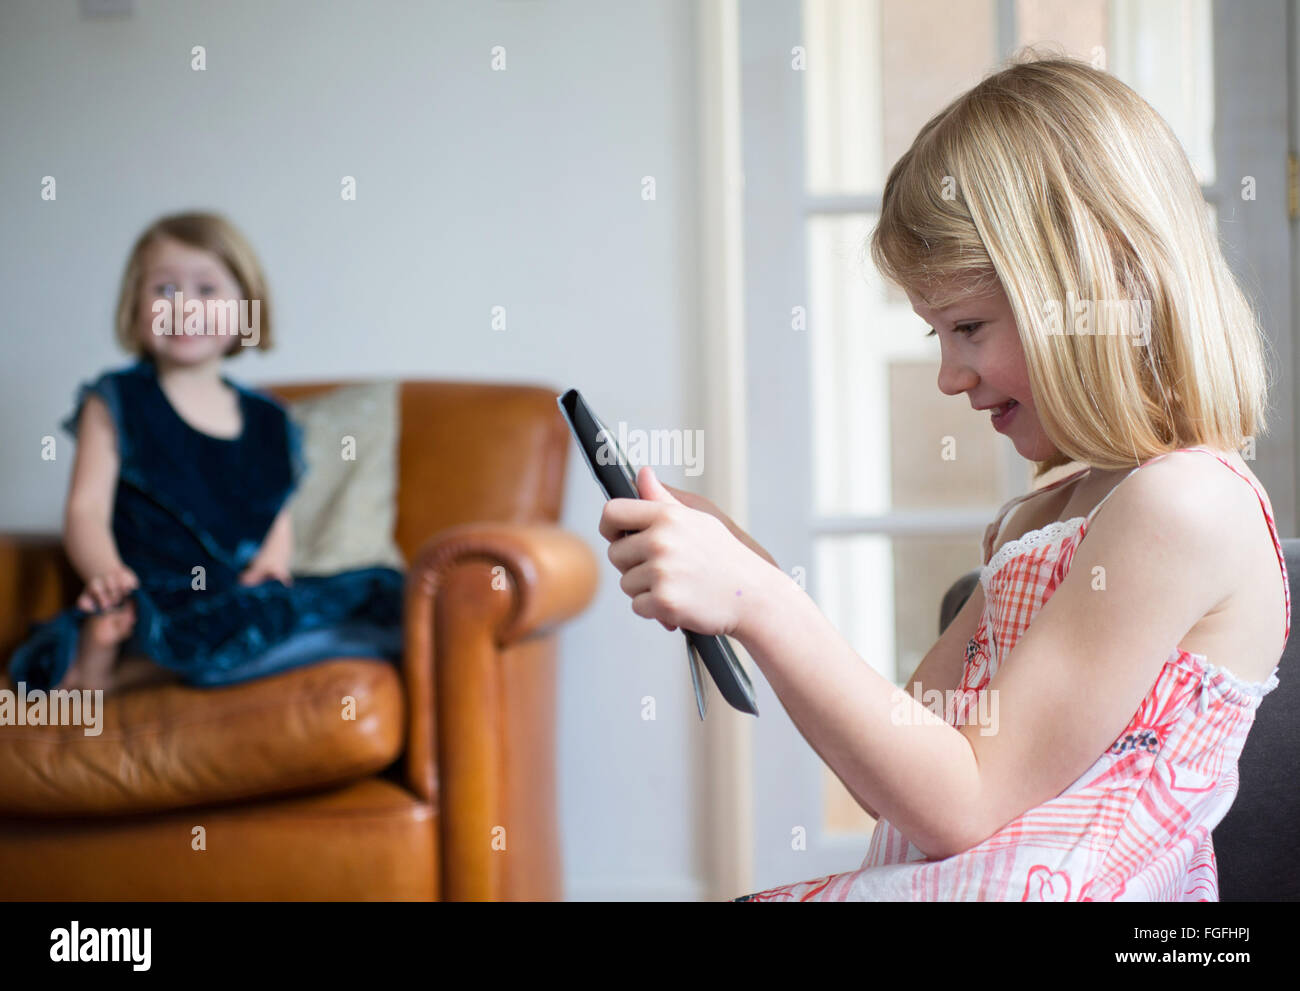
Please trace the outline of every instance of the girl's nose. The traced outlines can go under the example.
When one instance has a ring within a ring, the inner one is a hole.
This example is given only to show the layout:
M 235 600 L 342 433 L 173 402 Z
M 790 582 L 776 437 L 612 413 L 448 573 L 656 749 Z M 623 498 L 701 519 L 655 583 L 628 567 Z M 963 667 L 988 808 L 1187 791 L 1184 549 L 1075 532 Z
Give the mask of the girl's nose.
M 950 354 L 944 354 L 941 360 L 937 383 L 940 391 L 949 396 L 956 396 L 968 391 L 978 384 L 979 379 L 973 369 L 957 360 Z

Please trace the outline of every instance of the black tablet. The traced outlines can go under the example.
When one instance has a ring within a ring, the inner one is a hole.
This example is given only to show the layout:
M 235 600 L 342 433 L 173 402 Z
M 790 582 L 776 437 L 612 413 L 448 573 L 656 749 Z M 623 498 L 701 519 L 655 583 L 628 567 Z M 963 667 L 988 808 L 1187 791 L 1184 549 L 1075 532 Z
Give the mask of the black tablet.
M 557 398 L 557 403 L 576 439 L 584 460 L 606 498 L 640 498 L 635 483 L 636 473 L 619 447 L 616 440 L 590 408 L 578 390 L 572 388 Z M 758 712 L 751 681 L 725 637 L 703 635 L 683 630 L 688 646 L 688 659 L 700 717 L 704 719 L 707 707 L 704 682 L 698 669 L 701 659 L 726 702 L 738 710 L 757 716 Z

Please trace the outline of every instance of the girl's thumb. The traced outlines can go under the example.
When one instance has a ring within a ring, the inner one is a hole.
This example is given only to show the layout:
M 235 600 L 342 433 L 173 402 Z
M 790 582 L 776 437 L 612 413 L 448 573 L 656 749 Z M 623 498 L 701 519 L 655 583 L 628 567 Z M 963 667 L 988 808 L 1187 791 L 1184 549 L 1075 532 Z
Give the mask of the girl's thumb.
M 669 492 L 659 480 L 650 466 L 644 466 L 638 482 L 638 491 L 644 499 L 680 504 L 678 500 Z

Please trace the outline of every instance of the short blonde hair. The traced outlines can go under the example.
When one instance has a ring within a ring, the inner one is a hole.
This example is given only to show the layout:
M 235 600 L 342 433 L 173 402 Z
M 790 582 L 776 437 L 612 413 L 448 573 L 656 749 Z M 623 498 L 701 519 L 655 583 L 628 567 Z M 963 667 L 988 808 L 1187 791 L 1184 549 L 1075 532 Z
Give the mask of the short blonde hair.
M 969 291 L 979 296 L 1000 284 L 1014 310 L 1039 420 L 1058 453 L 1036 464 L 1036 477 L 1074 460 L 1111 471 L 1178 448 L 1202 445 L 1233 451 L 1264 430 L 1268 380 L 1260 321 L 1226 263 L 1186 153 L 1159 114 L 1122 81 L 1078 59 L 1026 49 L 929 120 L 889 174 L 869 250 L 884 276 L 941 309 Z M 1072 299 L 1103 307 L 1112 301 L 1150 304 L 1145 346 L 1126 336 L 1062 333 L 1049 314 Z
M 267 284 L 258 260 L 249 243 L 239 231 L 223 217 L 215 213 L 187 212 L 163 217 L 153 222 L 137 239 L 130 253 L 121 284 L 116 313 L 116 334 L 119 344 L 126 350 L 143 357 L 145 350 L 137 335 L 137 319 L 144 257 L 150 246 L 164 237 L 210 252 L 218 257 L 239 283 L 244 300 L 259 300 L 259 332 L 256 349 L 269 349 L 272 344 L 272 325 Z M 246 350 L 237 334 L 226 355 L 233 356 Z

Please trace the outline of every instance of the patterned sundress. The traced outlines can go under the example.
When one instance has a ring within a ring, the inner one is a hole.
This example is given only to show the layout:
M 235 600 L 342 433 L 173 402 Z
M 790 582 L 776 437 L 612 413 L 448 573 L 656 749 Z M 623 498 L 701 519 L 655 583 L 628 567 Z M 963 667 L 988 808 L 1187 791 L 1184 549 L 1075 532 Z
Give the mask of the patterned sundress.
M 1260 700 L 1277 686 L 1277 665 L 1264 683 L 1245 682 L 1199 655 L 1175 647 L 1128 726 L 1090 768 L 1055 798 L 1027 811 L 975 846 L 952 857 L 931 861 L 885 818 L 878 821 L 860 869 L 763 890 L 735 901 L 799 901 L 822 900 L 1218 901 L 1218 881 L 1212 833 L 1232 804 L 1238 789 L 1237 762 Z M 1073 556 L 1093 518 L 1117 485 L 1086 516 L 1053 522 L 1005 544 L 989 558 L 1006 513 L 1020 501 L 1078 479 L 1087 469 L 1006 503 L 985 534 L 981 582 L 987 599 L 978 627 L 968 643 L 958 697 L 968 704 L 948 707 L 947 720 L 957 726 L 977 693 L 987 687 L 1005 657 L 1067 574 Z M 1292 623 L 1289 585 L 1281 542 L 1264 493 L 1256 483 L 1211 449 L 1192 447 L 1216 458 L 1251 485 L 1259 499 L 1277 552 L 1285 598 L 1287 637 Z

